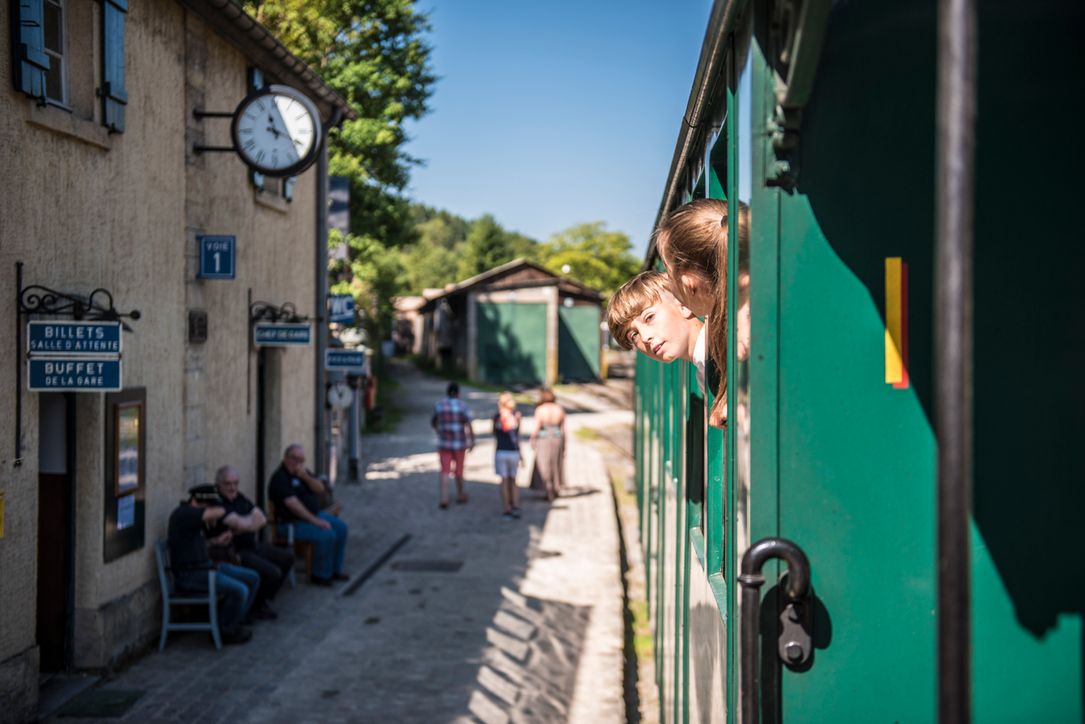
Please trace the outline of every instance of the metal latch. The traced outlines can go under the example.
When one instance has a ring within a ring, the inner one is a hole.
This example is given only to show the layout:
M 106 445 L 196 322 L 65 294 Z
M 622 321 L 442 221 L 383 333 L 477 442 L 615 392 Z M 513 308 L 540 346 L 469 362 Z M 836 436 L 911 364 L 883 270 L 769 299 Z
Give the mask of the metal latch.
M 799 601 L 792 601 L 787 604 L 780 616 L 780 633 L 778 641 L 778 653 L 781 660 L 790 667 L 801 667 L 809 661 L 813 650 L 812 636 L 811 607 L 808 602 L 809 598 Z

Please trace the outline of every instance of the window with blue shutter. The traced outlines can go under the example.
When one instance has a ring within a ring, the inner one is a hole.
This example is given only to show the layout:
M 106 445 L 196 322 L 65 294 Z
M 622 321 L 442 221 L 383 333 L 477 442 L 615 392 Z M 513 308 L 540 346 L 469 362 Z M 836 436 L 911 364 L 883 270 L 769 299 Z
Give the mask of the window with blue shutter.
M 13 76 L 16 89 L 32 97 L 44 102 L 46 93 L 46 73 L 50 67 L 50 61 L 44 50 L 44 17 L 43 0 L 18 0 L 12 3 L 13 17 L 13 34 L 16 38 L 15 59 L 16 67 Z
M 128 7 L 128 0 L 104 0 L 102 4 L 103 12 L 102 32 L 103 50 L 103 63 L 102 86 L 99 93 L 103 101 L 103 123 L 111 132 L 120 133 L 124 131 L 125 123 L 125 109 L 127 102 L 127 95 L 125 87 L 125 24 Z

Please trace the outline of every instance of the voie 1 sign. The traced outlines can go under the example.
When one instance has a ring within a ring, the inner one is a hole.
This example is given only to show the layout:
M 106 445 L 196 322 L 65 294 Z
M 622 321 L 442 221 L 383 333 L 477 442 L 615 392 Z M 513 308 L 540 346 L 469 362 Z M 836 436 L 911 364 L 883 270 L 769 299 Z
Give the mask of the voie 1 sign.
M 73 355 L 121 355 L 121 326 L 119 322 L 47 321 L 29 321 L 27 327 L 27 350 L 31 356 L 54 354 Z
M 300 323 L 258 323 L 253 327 L 254 344 L 258 346 L 308 346 L 311 342 L 311 324 L 307 322 Z
M 28 360 L 28 387 L 30 391 L 47 392 L 72 391 L 121 391 L 121 360 L 105 358 L 55 357 L 33 357 Z
M 199 247 L 199 268 L 198 277 L 202 279 L 234 279 L 236 275 L 236 236 L 225 236 L 197 235 L 197 240 Z

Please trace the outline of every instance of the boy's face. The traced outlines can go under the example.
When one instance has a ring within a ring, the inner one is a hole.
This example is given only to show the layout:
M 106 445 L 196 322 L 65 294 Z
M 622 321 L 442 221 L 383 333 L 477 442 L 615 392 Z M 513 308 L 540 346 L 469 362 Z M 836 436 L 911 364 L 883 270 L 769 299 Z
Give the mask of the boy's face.
M 679 303 L 671 294 L 663 293 L 658 301 L 642 310 L 640 314 L 630 323 L 629 339 L 637 350 L 656 360 L 669 363 L 677 359 L 690 359 L 692 347 L 698 333 L 700 324 L 695 322 L 691 310 Z

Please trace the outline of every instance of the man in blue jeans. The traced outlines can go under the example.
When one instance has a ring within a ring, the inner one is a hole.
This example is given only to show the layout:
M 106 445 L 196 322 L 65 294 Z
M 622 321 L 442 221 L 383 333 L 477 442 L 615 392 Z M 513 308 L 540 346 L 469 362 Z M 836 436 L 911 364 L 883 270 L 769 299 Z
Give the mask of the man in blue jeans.
M 325 491 L 324 484 L 305 469 L 305 454 L 302 445 L 294 443 L 288 446 L 284 452 L 282 463 L 272 475 L 269 481 L 269 496 L 275 507 L 277 521 L 294 523 L 295 540 L 313 541 L 315 547 L 311 583 L 329 587 L 334 580 L 346 580 L 350 577 L 342 570 L 348 529 L 346 524 L 334 515 L 321 509 L 320 497 Z
M 190 489 L 188 500 L 181 503 L 170 516 L 168 526 L 168 544 L 171 570 L 178 590 L 203 593 L 208 591 L 208 571 L 214 569 L 205 538 L 205 531 L 227 513 L 214 486 L 201 485 Z M 229 644 L 243 643 L 251 639 L 251 631 L 241 624 L 247 615 L 253 593 L 248 585 L 220 568 L 215 574 L 217 592 L 223 595 L 218 608 L 219 626 L 223 642 Z M 246 576 L 256 572 L 241 568 L 241 572 Z M 257 573 L 255 585 L 260 584 Z

